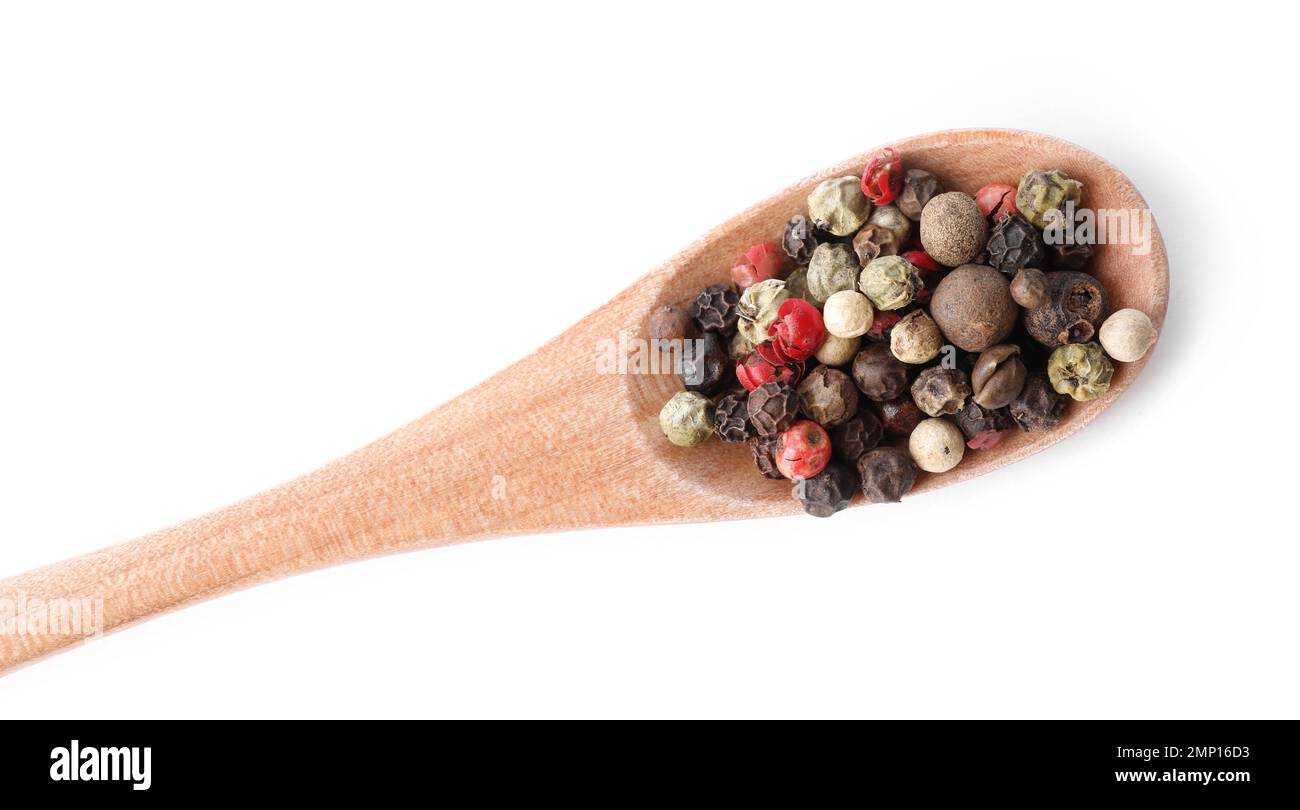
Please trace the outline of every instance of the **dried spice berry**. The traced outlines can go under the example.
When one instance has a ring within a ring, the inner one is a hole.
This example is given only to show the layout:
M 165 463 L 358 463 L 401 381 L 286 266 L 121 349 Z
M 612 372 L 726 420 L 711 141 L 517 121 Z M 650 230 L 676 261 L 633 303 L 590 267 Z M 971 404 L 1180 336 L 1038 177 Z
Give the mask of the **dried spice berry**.
M 896 503 L 913 488 L 917 475 L 917 467 L 909 455 L 900 449 L 892 447 L 880 447 L 867 452 L 858 459 L 857 466 L 863 493 L 868 503 Z
M 913 249 L 904 251 L 901 256 L 922 271 L 933 272 L 937 272 L 945 269 L 939 264 L 923 250 L 917 249 Z
M 1053 271 L 1045 275 L 1047 303 L 1024 313 L 1024 325 L 1031 336 L 1044 346 L 1053 347 L 1068 343 L 1082 343 L 1092 340 L 1108 309 L 1107 300 L 1103 287 L 1093 276 L 1078 271 Z
M 1009 216 L 1014 217 L 1020 215 L 1015 206 L 1016 187 L 1005 184 L 990 184 L 981 188 L 974 196 L 976 203 L 985 216 L 993 220 L 997 221 Z
M 853 379 L 858 388 L 871 400 L 881 402 L 898 398 L 907 391 L 908 377 L 908 370 L 905 364 L 893 355 L 889 348 L 883 344 L 872 344 L 860 351 L 854 360 L 851 371 Z
M 782 247 L 787 256 L 795 262 L 801 265 L 805 265 L 809 262 L 818 243 L 813 222 L 801 215 L 795 215 L 787 223 L 782 238 Z
M 767 332 L 772 339 L 768 342 L 780 357 L 788 361 L 802 361 L 812 356 L 825 338 L 826 330 L 821 313 L 812 305 L 802 299 L 788 299 L 779 307 L 777 320 Z
M 1047 370 L 1049 379 L 1054 389 L 1059 393 L 1068 395 L 1077 401 L 1089 401 L 1102 395 L 1109 389 L 1114 367 L 1097 342 L 1080 344 L 1069 344 L 1057 348 L 1049 358 Z
M 864 337 L 873 341 L 888 343 L 892 333 L 892 329 L 902 317 L 895 311 L 880 311 L 874 313 L 872 327 Z
M 754 344 L 747 338 L 739 333 L 733 335 L 728 345 L 727 353 L 729 359 L 738 362 L 750 353 L 754 351 Z
M 1000 344 L 991 347 L 980 354 L 971 373 L 971 388 L 973 400 L 983 407 L 993 409 L 1004 408 L 1019 395 L 1027 378 L 1027 370 L 1020 356 L 1020 348 L 1012 344 Z
M 752 438 L 748 423 L 747 406 L 747 393 L 742 391 L 725 395 L 716 404 L 714 418 L 714 432 L 722 440 L 729 443 L 737 443 L 746 441 Z
M 671 398 L 661 411 L 659 418 L 661 428 L 666 437 L 675 445 L 687 447 L 696 445 L 706 440 L 713 433 L 714 418 L 714 405 L 708 398 L 698 393 L 686 391 L 678 393 Z
M 785 255 L 774 243 L 764 242 L 752 246 L 745 254 L 746 261 L 732 268 L 732 282 L 741 292 L 754 284 L 771 279 L 778 279 L 785 274 L 787 260 Z
M 971 393 L 965 372 L 958 369 L 939 366 L 924 369 L 911 386 L 911 396 L 921 410 L 932 417 L 954 414 L 960 410 Z
M 1012 427 L 1013 423 L 1007 408 L 989 409 L 980 405 L 971 398 L 955 416 L 955 421 L 967 439 L 967 446 L 972 449 L 986 449 L 993 446 L 1001 439 L 1003 434 Z
M 899 195 L 896 203 L 900 211 L 912 220 L 919 221 L 925 205 L 935 196 L 942 193 L 943 189 L 937 177 L 926 171 L 918 169 L 910 169 L 905 172 L 902 191 Z
M 858 476 L 852 468 L 831 460 L 819 474 L 798 483 L 794 489 L 795 496 L 801 503 L 806 513 L 816 517 L 828 517 L 848 507 L 858 486 Z
M 698 333 L 688 308 L 674 304 L 666 304 L 656 309 L 651 315 L 649 329 L 651 339 L 666 342 L 675 342 L 693 338 Z
M 895 310 L 903 308 L 914 301 L 923 287 L 923 283 L 917 268 L 901 256 L 883 256 L 871 261 L 862 271 L 859 282 L 859 288 L 876 308 L 882 310 Z
M 822 344 L 818 349 L 814 356 L 817 361 L 828 366 L 842 366 L 851 362 L 857 354 L 861 346 L 862 341 L 860 337 L 842 338 L 828 333 Z
M 918 425 L 909 438 L 908 447 L 912 459 L 921 470 L 934 473 L 944 473 L 958 465 L 964 456 L 965 440 L 961 431 L 950 421 L 939 418 L 931 418 L 923 421 Z
M 1070 178 L 1060 170 L 1030 171 L 1023 176 L 1018 187 L 1016 197 L 1016 207 L 1027 220 L 1039 228 L 1047 228 L 1057 214 L 1063 214 L 1067 202 L 1078 204 L 1081 198 L 1082 184 Z
M 1004 340 L 1013 330 L 1020 311 L 1011 296 L 1008 279 L 991 267 L 973 264 L 960 266 L 951 272 L 937 285 L 930 303 L 931 313 L 946 339 L 964 351 L 978 352 Z
M 1157 332 L 1149 317 L 1141 311 L 1126 307 L 1114 313 L 1103 323 L 1099 331 L 1099 340 L 1108 355 L 1115 360 L 1122 362 L 1134 362 L 1141 358 L 1157 340 Z
M 799 362 L 773 364 L 754 351 L 747 355 L 737 364 L 735 372 L 738 381 L 746 390 L 751 391 L 766 383 L 779 382 L 794 386 L 801 378 L 804 371 L 804 364 Z
M 884 205 L 892 202 L 902 189 L 903 181 L 903 174 L 901 158 L 897 150 L 887 147 L 874 155 L 870 160 L 862 177 L 860 187 L 862 193 L 877 205 Z
M 836 293 L 828 298 L 823 310 L 823 320 L 827 331 L 830 335 L 841 338 L 855 338 L 867 333 L 872 326 L 874 313 L 870 300 L 863 294 L 848 289 Z
M 890 335 L 890 349 L 894 356 L 905 363 L 916 364 L 925 364 L 938 355 L 943 345 L 943 336 L 935 322 L 924 310 L 918 309 L 901 318 L 893 328 Z
M 924 208 L 920 222 L 920 238 L 923 247 L 928 254 L 943 265 L 954 267 L 973 261 L 984 247 L 987 235 L 987 220 L 972 197 L 961 192 L 948 192 L 935 196 Z
M 882 440 L 884 432 L 882 423 L 873 412 L 864 410 L 842 425 L 837 426 L 829 431 L 834 456 L 849 463 L 853 463 L 866 452 L 875 448 Z
M 760 386 L 750 393 L 747 402 L 747 412 L 751 426 L 759 436 L 773 436 L 781 433 L 794 422 L 799 406 L 799 400 L 796 390 L 788 384 L 776 382 L 769 382 Z
M 777 320 L 779 308 L 789 297 L 784 281 L 774 278 L 759 282 L 747 288 L 741 296 L 736 307 L 738 333 L 756 345 L 767 339 L 769 329 Z
M 791 297 L 800 298 L 805 300 L 809 300 L 808 284 L 808 268 L 805 266 L 794 269 L 786 278 L 786 287 L 787 291 Z
M 761 437 L 751 441 L 750 446 L 755 465 L 763 476 L 770 479 L 782 479 L 783 475 L 776 466 L 775 459 L 775 453 L 779 440 L 779 435 L 768 437 Z
M 1067 397 L 1055 391 L 1046 375 L 1037 372 L 1029 377 L 1021 393 L 1010 405 L 1008 410 L 1013 420 L 1025 431 L 1036 432 L 1048 430 L 1055 427 L 1061 422 L 1068 401 Z
M 800 420 L 792 424 L 781 434 L 775 455 L 776 465 L 784 477 L 792 480 L 809 479 L 820 473 L 831 460 L 831 446 L 829 437 L 824 428 L 815 422 L 807 420 Z
M 817 185 L 806 199 L 809 215 L 816 227 L 835 236 L 848 236 L 856 232 L 866 221 L 872 209 L 872 203 L 863 193 L 858 178 L 850 176 L 827 180 Z
M 869 223 L 855 235 L 852 241 L 852 247 L 860 263 L 864 265 L 876 258 L 882 256 L 896 255 L 901 251 L 903 244 L 898 238 L 895 232 L 883 226 Z
M 707 287 L 698 295 L 691 307 L 691 313 L 699 327 L 705 331 L 729 334 L 735 330 L 738 318 L 737 307 L 740 295 L 728 285 L 720 284 Z
M 1022 307 L 1028 309 L 1035 309 L 1048 303 L 1047 285 L 1045 275 L 1041 270 L 1026 267 L 1017 272 L 1010 285 L 1010 290 L 1013 300 Z
M 828 298 L 835 293 L 844 290 L 853 290 L 857 288 L 858 278 L 862 269 L 851 247 L 847 245 L 836 243 L 825 243 L 818 246 L 815 250 L 807 271 L 807 300 L 817 306 L 823 306 Z
M 1087 267 L 1095 252 L 1094 246 L 1089 243 L 1079 243 L 1077 244 L 1058 244 L 1048 245 L 1048 260 L 1052 269 L 1065 270 L 1082 270 Z
M 797 386 L 801 411 L 811 419 L 827 427 L 843 424 L 852 418 L 858 411 L 859 393 L 852 380 L 843 372 L 827 366 L 818 366 Z
M 896 437 L 909 435 L 920 422 L 924 420 L 925 415 L 916 404 L 909 395 L 879 403 L 879 407 L 882 425 L 887 435 Z
M 729 374 L 731 367 L 726 351 L 720 339 L 713 333 L 705 333 L 702 337 L 683 342 L 680 357 L 680 375 L 686 390 L 700 392 L 710 396 L 724 389 L 730 381 Z
M 985 250 L 982 263 L 989 265 L 1010 277 L 1015 275 L 1022 267 L 1039 267 L 1045 259 L 1045 248 L 1040 232 L 1033 226 L 1019 217 L 1005 217 L 996 223 L 989 237 Z

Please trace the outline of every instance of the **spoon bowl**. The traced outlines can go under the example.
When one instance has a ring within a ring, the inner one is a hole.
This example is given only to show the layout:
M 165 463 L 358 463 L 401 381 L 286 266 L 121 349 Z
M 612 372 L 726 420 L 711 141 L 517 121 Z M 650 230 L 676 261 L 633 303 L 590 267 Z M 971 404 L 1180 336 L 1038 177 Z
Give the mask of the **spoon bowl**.
M 778 239 L 789 216 L 804 211 L 806 194 L 822 180 L 862 172 L 870 151 L 804 179 L 722 224 L 529 357 L 398 431 L 320 470 L 204 517 L 121 544 L 0 581 L 0 600 L 101 600 L 104 632 L 213 595 L 290 574 L 376 555 L 490 537 L 591 527 L 748 518 L 800 512 L 787 484 L 759 479 L 746 446 L 711 441 L 693 449 L 672 446 L 660 433 L 657 414 L 681 384 L 673 374 L 612 374 L 597 361 L 610 342 L 647 337 L 649 315 L 659 304 L 687 302 L 702 287 L 726 280 L 729 268 L 753 243 Z M 895 142 L 908 167 L 930 170 L 950 189 L 972 193 L 988 182 L 1015 183 L 1027 170 L 1058 168 L 1083 183 L 1090 208 L 1146 211 L 1142 196 L 1114 166 L 1070 143 L 1036 133 L 981 129 L 932 133 Z M 1150 358 L 1117 365 L 1108 393 L 1088 403 L 1073 403 L 1059 427 L 1039 434 L 1013 431 L 995 448 L 968 454 L 958 467 L 942 475 L 922 474 L 909 497 L 1000 468 L 1058 442 L 1088 424 L 1123 393 Z M 1099 246 L 1090 269 L 1105 285 L 1114 309 L 1134 307 L 1162 326 L 1169 293 L 1165 248 L 1152 220 L 1149 252 L 1141 254 L 1124 244 Z M 0 634 L 0 672 L 73 644 L 76 635 Z

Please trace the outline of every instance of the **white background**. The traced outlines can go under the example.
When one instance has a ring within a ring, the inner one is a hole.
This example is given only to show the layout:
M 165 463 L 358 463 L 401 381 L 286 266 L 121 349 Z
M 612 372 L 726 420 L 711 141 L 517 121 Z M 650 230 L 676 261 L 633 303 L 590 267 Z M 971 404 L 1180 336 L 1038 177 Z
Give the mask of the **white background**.
M 256 588 L 174 613 L 0 678 L 0 716 L 444 716 L 1296 717 L 1300 712 L 1294 512 L 1296 287 L 1293 53 L 1263 5 L 1201 16 L 1181 4 L 878 5 L 852 4 L 598 4 L 150 3 L 5 3 L 0 36 L 0 576 L 19 572 L 178 522 L 291 478 L 366 443 L 491 375 L 577 320 L 716 223 L 790 182 L 851 154 L 908 134 L 966 126 L 1030 128 L 1073 140 L 1118 164 L 1148 198 L 1169 247 L 1173 289 L 1165 335 L 1145 372 L 1121 401 L 1082 434 L 1017 466 L 897 507 L 856 509 L 825 522 L 806 518 L 517 538 L 367 561 Z

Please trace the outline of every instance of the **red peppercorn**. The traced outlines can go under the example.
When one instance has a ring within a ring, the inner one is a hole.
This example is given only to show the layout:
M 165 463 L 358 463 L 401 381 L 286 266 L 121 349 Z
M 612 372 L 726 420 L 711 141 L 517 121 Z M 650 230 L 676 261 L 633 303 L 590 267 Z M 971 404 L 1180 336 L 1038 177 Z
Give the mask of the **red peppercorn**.
M 991 448 L 998 444 L 1003 438 L 1007 431 L 1003 430 L 986 430 L 978 433 L 967 442 L 967 447 L 971 449 L 986 449 Z
M 803 361 L 812 356 L 825 338 L 826 331 L 821 312 L 807 301 L 797 298 L 789 298 L 778 309 L 778 320 L 768 329 L 768 335 L 773 339 L 765 343 L 775 344 L 769 350 L 776 355 L 786 360 Z
M 825 429 L 814 421 L 802 420 L 796 422 L 781 434 L 775 454 L 775 460 L 778 470 L 787 478 L 792 480 L 812 478 L 821 472 L 827 465 L 831 457 L 831 442 Z
M 922 249 L 904 251 L 901 256 L 919 269 L 924 271 L 935 272 L 940 271 L 944 268 L 939 264 Z
M 873 318 L 872 324 L 866 336 L 871 339 L 879 340 L 883 339 L 885 335 L 902 317 L 895 311 L 889 310 L 877 310 Z
M 755 351 L 741 358 L 736 367 L 736 378 L 747 391 L 752 391 L 767 382 L 781 382 L 792 386 L 796 384 L 803 375 L 804 363 L 773 363 Z
M 975 196 L 976 204 L 984 214 L 996 220 L 1009 216 L 1018 216 L 1019 212 L 1015 205 L 1016 188 L 1006 184 L 989 184 L 980 189 Z
M 871 158 L 862 177 L 861 186 L 862 192 L 877 205 L 884 205 L 893 201 L 902 190 L 904 176 L 901 159 L 898 152 L 892 148 L 885 148 Z
M 764 242 L 752 246 L 745 254 L 746 262 L 741 263 L 732 268 L 731 273 L 733 284 L 742 291 L 759 282 L 775 278 L 780 278 L 784 273 L 787 258 L 774 242 Z

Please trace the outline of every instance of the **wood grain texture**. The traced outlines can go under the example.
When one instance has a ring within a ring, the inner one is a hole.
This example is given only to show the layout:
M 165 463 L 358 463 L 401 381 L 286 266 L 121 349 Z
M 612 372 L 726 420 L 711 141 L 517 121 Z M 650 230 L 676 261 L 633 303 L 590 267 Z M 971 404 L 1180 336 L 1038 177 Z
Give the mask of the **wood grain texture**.
M 679 386 L 675 376 L 601 374 L 596 363 L 602 340 L 645 337 L 649 313 L 657 304 L 685 301 L 704 285 L 721 282 L 749 244 L 779 237 L 786 218 L 803 210 L 807 192 L 823 179 L 861 172 L 868 152 L 804 179 L 715 229 L 541 349 L 506 371 L 381 440 L 300 479 L 195 520 L 119 545 L 0 581 L 0 600 L 102 599 L 106 631 L 233 589 L 319 567 L 399 551 L 490 537 L 581 528 L 783 515 L 800 511 L 786 484 L 757 480 L 747 448 L 713 441 L 691 450 L 670 445 L 660 434 L 656 415 Z M 1077 146 L 1044 135 L 1004 130 L 963 130 L 930 134 L 895 142 L 909 166 L 934 171 L 949 188 L 972 192 L 987 182 L 1015 182 L 1028 169 L 1059 168 L 1085 184 L 1085 203 L 1092 208 L 1147 208 L 1140 194 L 1116 168 Z M 1118 365 L 1110 392 L 1089 404 L 1074 404 L 1062 426 L 1041 435 L 1015 432 L 993 450 L 971 454 L 947 475 L 923 475 L 912 496 L 989 472 L 1052 445 L 1085 426 L 1122 394 L 1152 354 L 1140 362 Z M 1116 308 L 1137 307 L 1162 326 L 1168 299 L 1168 269 L 1164 246 L 1156 230 L 1149 255 L 1139 256 L 1120 244 L 1100 247 L 1092 270 L 1105 284 Z M 76 642 L 77 635 L 0 635 L 0 673 Z

